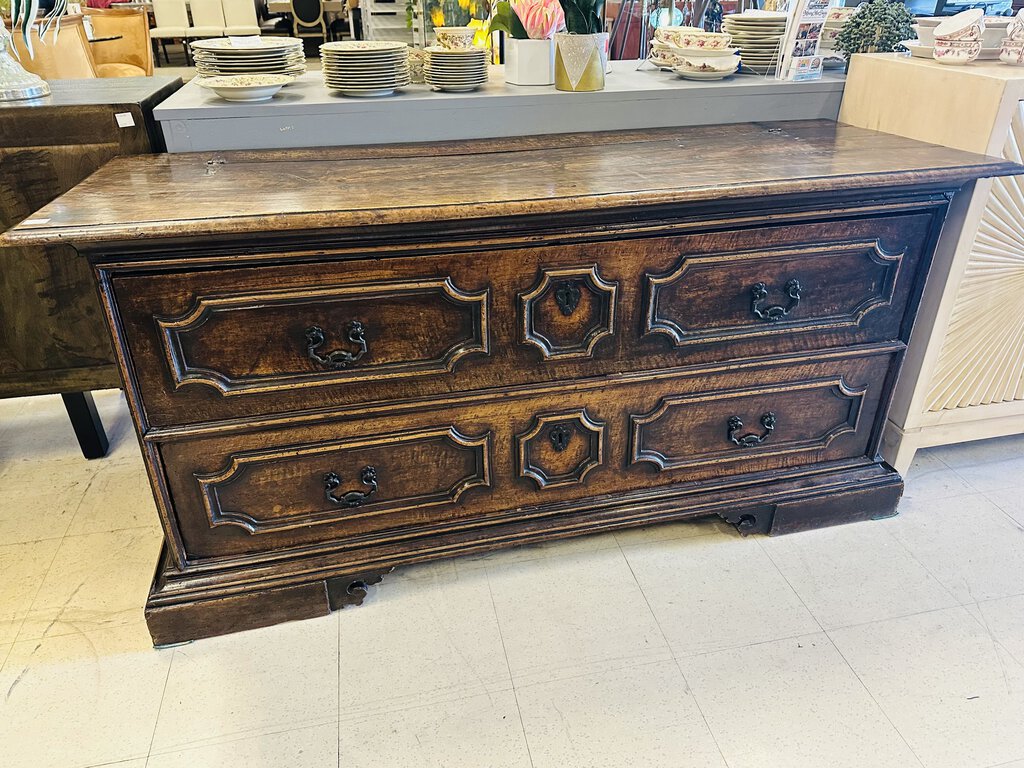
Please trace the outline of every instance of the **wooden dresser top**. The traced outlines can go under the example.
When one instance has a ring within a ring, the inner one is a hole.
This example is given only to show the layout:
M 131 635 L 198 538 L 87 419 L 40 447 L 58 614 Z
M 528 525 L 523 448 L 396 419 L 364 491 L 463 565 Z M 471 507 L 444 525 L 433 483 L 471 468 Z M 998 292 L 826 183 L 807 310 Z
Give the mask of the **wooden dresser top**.
M 1024 172 L 1022 166 L 1006 161 L 825 121 L 762 123 L 358 148 L 161 155 L 117 158 L 5 235 L 8 242 L 20 244 L 65 241 L 84 246 L 152 239 L 243 236 L 261 232 L 289 232 L 523 215 L 623 209 L 639 205 L 653 205 L 897 187 L 955 188 L 974 178 Z

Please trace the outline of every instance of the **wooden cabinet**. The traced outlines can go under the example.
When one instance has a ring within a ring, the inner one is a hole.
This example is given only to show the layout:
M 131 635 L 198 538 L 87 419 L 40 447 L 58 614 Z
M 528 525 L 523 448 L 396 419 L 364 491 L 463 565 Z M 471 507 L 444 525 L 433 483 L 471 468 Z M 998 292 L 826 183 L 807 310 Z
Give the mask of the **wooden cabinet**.
M 1024 176 L 979 180 L 958 197 L 942 235 L 905 366 L 894 397 L 882 448 L 884 457 L 900 471 L 906 471 L 919 448 L 1024 433 L 1024 295 L 1017 287 L 1024 276 Z M 1024 73 L 1018 68 L 981 60 L 968 67 L 947 67 L 931 60 L 894 58 L 887 55 L 857 55 L 847 82 L 841 118 L 846 122 L 946 146 L 1018 160 L 1024 156 Z
M 297 153 L 246 153 L 117 160 L 44 213 L 49 223 L 19 226 L 9 241 L 37 243 L 65 237 L 94 262 L 168 542 L 146 612 L 156 642 L 172 642 L 313 615 L 356 602 L 395 565 L 658 521 L 718 514 L 745 532 L 780 533 L 894 514 L 903 481 L 877 456 L 880 434 L 936 239 L 954 190 L 977 176 L 1013 173 L 1015 164 L 822 122 L 578 136 L 515 140 L 501 147 L 479 143 Z M 182 200 L 174 214 L 142 200 L 151 188 Z M 208 216 L 234 209 L 238 189 L 273 191 L 239 201 L 237 215 Z M 742 168 L 721 146 L 749 146 Z M 88 204 L 106 195 L 116 216 Z M 665 176 L 687 179 L 666 190 Z M 458 164 L 442 156 L 458 148 Z
M 83 450 L 90 459 L 105 454 L 106 439 L 91 402 L 90 390 L 121 386 L 89 263 L 66 244 L 50 244 L 42 246 L 0 248 L 0 398 L 62 392 Z M 11 227 L 80 182 L 113 156 L 161 151 L 162 141 L 152 119 L 152 108 L 182 85 L 180 78 L 160 77 L 51 81 L 52 95 L 39 100 L 0 103 L 0 232 Z

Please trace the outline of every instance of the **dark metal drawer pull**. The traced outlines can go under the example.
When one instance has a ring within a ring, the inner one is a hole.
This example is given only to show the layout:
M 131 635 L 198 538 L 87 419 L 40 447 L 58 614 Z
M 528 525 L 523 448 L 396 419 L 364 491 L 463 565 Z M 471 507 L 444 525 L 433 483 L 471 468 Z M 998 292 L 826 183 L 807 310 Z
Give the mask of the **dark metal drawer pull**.
M 325 492 L 327 499 L 334 503 L 347 508 L 358 507 L 365 503 L 378 490 L 377 475 L 375 468 L 371 466 L 366 466 L 361 470 L 360 477 L 362 484 L 369 486 L 369 490 L 365 492 L 359 491 L 349 491 L 340 496 L 335 495 L 334 491 L 341 486 L 341 480 L 338 474 L 333 472 L 328 473 L 324 476 Z
M 741 436 L 736 435 L 743 427 L 743 422 L 739 416 L 731 416 L 728 421 L 728 439 L 738 447 L 747 448 L 759 445 L 765 441 L 775 429 L 777 420 L 774 412 L 768 412 L 761 416 L 760 422 L 765 431 L 761 436 L 753 433 Z
M 317 351 L 325 342 L 325 332 L 318 326 L 312 326 L 306 330 L 307 353 L 310 360 L 318 364 L 333 370 L 343 369 L 361 359 L 368 351 L 368 345 L 365 336 L 365 329 L 362 323 L 358 321 L 350 321 L 346 326 L 346 336 L 350 342 L 359 346 L 358 352 L 352 353 L 345 350 L 335 350 L 321 356 Z
M 784 289 L 790 300 L 788 306 L 773 305 L 762 308 L 761 304 L 768 296 L 767 283 L 761 282 L 756 283 L 751 290 L 752 298 L 751 311 L 758 318 L 770 322 L 775 322 L 785 318 L 788 314 L 796 309 L 800 302 L 802 287 L 797 279 L 791 279 L 786 284 Z

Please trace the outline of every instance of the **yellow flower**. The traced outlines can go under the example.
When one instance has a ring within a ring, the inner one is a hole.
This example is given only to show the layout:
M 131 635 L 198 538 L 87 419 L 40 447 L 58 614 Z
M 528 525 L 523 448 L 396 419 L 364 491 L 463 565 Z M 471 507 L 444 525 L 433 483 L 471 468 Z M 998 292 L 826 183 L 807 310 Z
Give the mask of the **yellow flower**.
M 440 7 L 436 7 L 430 11 L 430 17 L 434 27 L 443 27 L 445 23 L 443 12 Z
M 458 0 L 459 7 L 463 10 L 469 10 L 470 0 Z
M 488 38 L 487 29 L 488 25 L 484 20 L 476 19 L 472 19 L 468 22 L 467 26 L 475 28 L 477 30 L 474 36 L 473 44 L 477 47 L 488 47 Z

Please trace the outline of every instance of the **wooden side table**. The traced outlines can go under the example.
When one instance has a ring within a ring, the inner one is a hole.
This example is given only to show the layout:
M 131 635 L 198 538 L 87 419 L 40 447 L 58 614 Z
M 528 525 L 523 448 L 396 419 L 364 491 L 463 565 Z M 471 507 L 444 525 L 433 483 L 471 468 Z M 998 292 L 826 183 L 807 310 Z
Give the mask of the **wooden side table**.
M 90 394 L 91 390 L 121 386 L 91 271 L 86 261 L 67 245 L 39 247 L 0 248 L 0 398 L 61 393 L 84 456 L 98 459 L 107 452 L 107 439 Z M 163 77 L 51 81 L 52 95 L 35 101 L 0 103 L 0 231 L 5 231 L 71 188 L 114 156 L 162 151 L 163 139 L 152 118 L 152 108 L 182 85 L 181 78 Z

